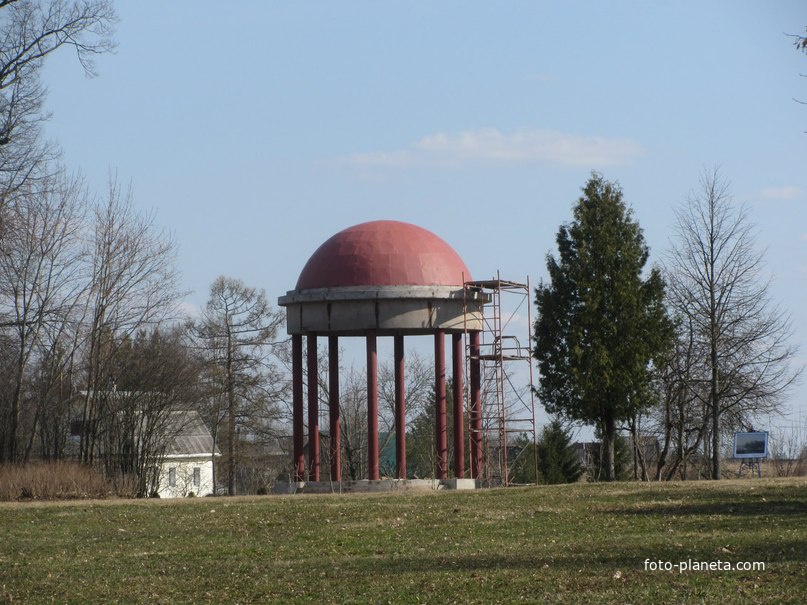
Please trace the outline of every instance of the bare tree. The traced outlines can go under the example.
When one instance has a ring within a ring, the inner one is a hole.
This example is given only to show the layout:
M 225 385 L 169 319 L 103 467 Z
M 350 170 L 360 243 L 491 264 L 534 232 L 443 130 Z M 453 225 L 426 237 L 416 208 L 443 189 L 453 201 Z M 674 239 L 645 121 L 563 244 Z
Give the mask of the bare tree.
M 802 426 L 796 425 L 771 432 L 769 440 L 771 442 L 770 461 L 776 477 L 801 476 L 807 475 L 807 423 L 803 423 Z
M 210 400 L 221 404 L 226 411 L 227 473 L 228 495 L 236 495 L 238 426 L 244 426 L 244 416 L 256 417 L 256 410 L 267 410 L 275 403 L 271 395 L 277 381 L 273 376 L 273 365 L 271 361 L 272 345 L 283 316 L 269 305 L 265 292 L 247 286 L 240 280 L 222 276 L 215 280 L 211 286 L 209 299 L 200 319 L 192 329 L 199 347 L 206 359 L 209 384 L 213 387 L 209 394 Z M 218 413 L 221 407 L 213 407 L 214 434 L 218 435 L 218 423 L 224 415 Z M 272 414 L 263 417 L 271 423 Z
M 143 215 L 134 208 L 131 189 L 124 192 L 115 180 L 111 178 L 107 200 L 96 208 L 93 229 L 89 244 L 89 287 L 82 318 L 85 353 L 84 397 L 81 415 L 81 435 L 80 456 L 84 462 L 93 463 L 103 415 L 115 413 L 106 406 L 104 395 L 115 383 L 113 360 L 122 338 L 158 324 L 171 316 L 182 293 L 178 289 L 178 274 L 175 267 L 176 245 L 166 232 L 157 229 L 152 215 Z
M 74 346 L 64 347 L 78 332 L 65 313 L 65 284 L 80 266 L 80 262 L 65 262 L 66 256 L 75 255 L 80 248 L 67 241 L 74 237 L 75 217 L 68 214 L 69 204 L 57 205 L 54 200 L 79 182 L 69 183 L 54 162 L 59 153 L 56 147 L 41 140 L 41 123 L 49 118 L 43 108 L 46 92 L 40 78 L 45 59 L 62 47 L 72 48 L 88 77 L 95 74 L 93 59 L 98 54 L 111 51 L 114 46 L 112 35 L 116 16 L 110 0 L 5 0 L 0 3 L 0 246 L 9 290 L 21 296 L 0 308 L 0 321 L 13 331 L 14 359 L 11 384 L 4 397 L 0 460 L 26 458 L 31 451 L 37 427 L 42 427 L 45 400 L 64 395 L 64 373 L 51 373 L 66 360 L 72 369 Z M 21 449 L 21 423 L 27 420 L 27 445 Z M 41 371 L 36 382 L 28 371 L 32 363 Z M 21 404 L 27 398 L 32 415 L 25 418 Z M 48 430 L 55 446 L 58 452 L 60 436 Z M 54 391 L 52 380 L 58 376 L 62 386 Z
M 116 348 L 112 366 L 116 380 L 113 388 L 101 394 L 107 399 L 109 409 L 115 411 L 103 418 L 104 425 L 99 432 L 102 441 L 103 463 L 106 476 L 113 480 L 134 478 L 137 495 L 146 496 L 157 490 L 158 475 L 155 471 L 159 468 L 170 440 L 183 430 L 188 419 L 187 411 L 195 408 L 200 396 L 199 373 L 202 365 L 183 340 L 183 333 L 177 326 L 166 330 L 154 329 L 142 330 L 132 337 L 125 336 Z
M 72 418 L 71 413 L 71 404 L 78 389 L 76 364 L 77 354 L 76 343 L 80 334 L 80 328 L 68 314 L 66 320 L 62 322 L 56 330 L 50 329 L 46 332 L 47 341 L 43 342 L 31 372 L 32 391 L 34 406 L 34 414 L 27 427 L 27 445 L 22 461 L 27 461 L 33 456 L 48 460 L 59 460 L 69 455 L 68 446 Z
M 752 226 L 744 209 L 734 208 L 727 184 L 715 169 L 702 175 L 699 189 L 677 212 L 676 238 L 669 259 L 667 277 L 673 314 L 679 317 L 685 341 L 692 341 L 694 350 L 702 355 L 697 365 L 707 370 L 706 377 L 688 375 L 685 398 L 691 396 L 703 401 L 707 416 L 704 430 L 711 438 L 706 444 L 711 450 L 711 478 L 720 479 L 721 433 L 750 425 L 754 417 L 777 411 L 783 395 L 800 374 L 789 366 L 796 352 L 788 342 L 792 332 L 790 319 L 786 313 L 771 303 L 768 295 L 769 281 L 763 277 L 763 256 L 755 250 Z
M 794 40 L 794 44 L 798 50 L 807 54 L 807 36 L 793 35 Z
M 19 461 L 19 431 L 22 401 L 25 395 L 29 364 L 41 348 L 47 348 L 48 335 L 53 343 L 64 329 L 83 287 L 80 277 L 81 253 L 80 239 L 83 226 L 85 193 L 80 179 L 58 174 L 45 180 L 34 190 L 27 186 L 24 194 L 15 196 L 6 209 L 6 229 L 0 242 L 0 329 L 5 329 L 14 341 L 9 345 L 14 352 L 13 373 L 10 377 L 11 391 L 0 403 L 3 414 L 3 427 L 0 431 L 0 460 Z M 31 439 L 36 429 L 39 411 L 36 406 L 36 414 L 31 423 Z
M 406 355 L 404 376 L 406 405 L 406 416 L 411 419 L 420 414 L 429 404 L 429 398 L 434 392 L 434 364 L 415 349 L 413 349 Z M 394 431 L 395 399 L 394 365 L 387 360 L 379 366 L 379 398 L 381 405 L 380 413 L 382 422 L 386 430 Z
M 705 357 L 700 343 L 696 341 L 691 318 L 680 318 L 670 352 L 660 368 L 659 407 L 650 411 L 648 425 L 652 434 L 662 442 L 653 473 L 654 480 L 671 480 L 676 474 L 686 480 L 689 462 L 701 448 L 706 435 L 708 412 L 707 406 L 708 392 L 704 393 L 704 386 L 708 384 L 703 361 Z M 686 330 L 681 322 L 685 322 Z
M 368 477 L 368 418 L 367 385 L 366 370 L 352 366 L 346 371 L 340 372 L 341 377 L 339 405 L 340 409 L 341 437 L 343 470 L 351 480 L 358 480 Z
M 794 39 L 794 45 L 796 49 L 803 53 L 807 54 L 807 35 L 790 34 L 789 36 Z M 807 103 L 807 102 L 803 101 L 797 101 L 803 104 Z M 805 74 L 800 74 L 804 77 L 805 77 Z
M 407 423 L 412 422 L 428 409 L 434 393 L 434 380 L 435 372 L 433 362 L 425 357 L 414 348 L 405 357 L 404 386 L 406 419 Z M 380 423 L 386 433 L 386 439 L 380 444 L 380 452 L 388 447 L 395 435 L 395 390 L 394 365 L 388 361 L 380 365 L 379 374 Z M 388 474 L 393 475 L 397 469 L 393 467 L 385 470 Z M 408 451 L 411 446 L 407 445 Z
M 366 478 L 368 473 L 367 444 L 368 432 L 366 367 L 351 366 L 341 372 L 340 399 L 340 411 L 342 458 L 346 473 L 353 480 Z M 433 410 L 433 391 L 434 367 L 414 349 L 407 355 L 405 363 L 405 396 L 407 421 L 414 420 Z M 380 434 L 379 453 L 389 447 L 395 435 L 395 396 L 394 367 L 390 362 L 384 362 L 379 365 L 378 393 L 379 399 L 379 430 Z M 419 454 L 418 448 L 412 449 L 413 444 L 407 443 L 408 459 L 413 462 Z M 434 457 L 433 417 L 428 447 Z M 396 468 L 382 468 L 384 474 L 394 474 Z M 328 402 L 326 397 L 324 401 L 326 410 Z
M 54 148 L 40 141 L 40 123 L 48 117 L 42 110 L 45 90 L 40 81 L 40 74 L 45 58 L 61 47 L 72 47 L 87 75 L 95 75 L 93 58 L 98 54 L 108 52 L 114 48 L 112 36 L 116 16 L 111 2 L 107 0 L 69 1 L 65 0 L 7 0 L 0 3 L 0 211 L 4 207 L 11 195 L 32 178 L 43 176 L 48 163 L 57 154 Z

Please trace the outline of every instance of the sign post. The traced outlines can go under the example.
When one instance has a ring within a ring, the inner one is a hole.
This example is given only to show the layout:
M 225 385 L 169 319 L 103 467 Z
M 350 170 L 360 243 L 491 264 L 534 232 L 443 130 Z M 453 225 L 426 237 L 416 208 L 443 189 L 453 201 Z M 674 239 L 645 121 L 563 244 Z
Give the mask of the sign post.
M 761 477 L 761 473 L 760 460 L 768 456 L 768 433 L 763 431 L 755 432 L 735 432 L 734 437 L 734 458 L 742 460 L 738 473 L 738 477 L 742 477 L 743 469 L 746 467 L 750 468 L 752 478 L 756 472 L 757 477 Z

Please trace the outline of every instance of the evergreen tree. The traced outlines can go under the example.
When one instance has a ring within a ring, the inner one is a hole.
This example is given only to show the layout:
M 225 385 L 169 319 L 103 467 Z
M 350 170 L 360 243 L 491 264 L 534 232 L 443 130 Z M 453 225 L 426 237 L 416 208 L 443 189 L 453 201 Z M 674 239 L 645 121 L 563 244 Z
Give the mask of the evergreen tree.
M 561 420 L 557 418 L 543 428 L 538 444 L 538 464 L 541 481 L 547 484 L 572 483 L 577 481 L 583 472 L 579 459 L 571 442 L 571 434 L 564 426 Z
M 664 306 L 664 283 L 656 268 L 643 280 L 642 273 L 649 254 L 641 230 L 623 201 L 621 189 L 595 173 L 590 178 L 573 210 L 574 218 L 571 224 L 561 226 L 557 236 L 559 259 L 548 254 L 547 262 L 550 284 L 541 283 L 535 292 L 538 317 L 535 326 L 535 357 L 539 362 L 540 378 L 538 394 L 550 412 L 595 425 L 603 435 L 606 480 L 614 480 L 614 452 L 617 424 L 650 405 L 653 362 L 667 346 L 670 330 Z

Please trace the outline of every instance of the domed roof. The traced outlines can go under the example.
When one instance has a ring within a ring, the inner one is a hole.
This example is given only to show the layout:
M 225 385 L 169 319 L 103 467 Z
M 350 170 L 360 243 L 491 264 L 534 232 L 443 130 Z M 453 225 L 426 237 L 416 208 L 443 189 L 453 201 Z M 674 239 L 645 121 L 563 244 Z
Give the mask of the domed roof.
M 360 286 L 430 286 L 462 286 L 463 282 L 471 279 L 470 273 L 462 260 L 452 247 L 432 232 L 409 223 L 385 220 L 362 223 L 339 232 L 323 243 L 314 253 L 303 268 L 296 286 L 296 290 L 331 287 Z

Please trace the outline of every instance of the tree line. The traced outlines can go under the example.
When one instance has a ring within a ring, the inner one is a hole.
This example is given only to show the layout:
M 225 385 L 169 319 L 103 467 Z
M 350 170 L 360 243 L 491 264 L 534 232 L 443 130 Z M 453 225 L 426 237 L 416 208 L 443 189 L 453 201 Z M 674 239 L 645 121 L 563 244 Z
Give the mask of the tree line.
M 59 149 L 42 139 L 45 91 L 39 76 L 48 55 L 70 47 L 88 75 L 95 74 L 93 58 L 114 48 L 115 11 L 109 1 L 0 1 L 0 464 L 73 458 L 101 469 L 111 480 L 135 480 L 138 494 L 151 494 L 167 437 L 182 429 L 172 420 L 175 409 L 198 410 L 222 454 L 216 467 L 229 494 L 237 493 L 250 452 L 272 452 L 287 462 L 286 421 L 290 415 L 288 346 L 280 336 L 281 313 L 270 305 L 264 291 L 223 275 L 212 283 L 207 304 L 197 317 L 187 318 L 178 309 L 183 296 L 176 264 L 177 245 L 152 215 L 137 211 L 131 190 L 111 175 L 107 190 L 98 194 L 60 163 Z M 617 477 L 619 433 L 631 435 L 637 477 L 668 480 L 709 458 L 709 475 L 719 479 L 722 443 L 732 430 L 748 428 L 779 409 L 784 395 L 797 377 L 789 316 L 770 301 L 760 253 L 755 250 L 748 214 L 733 204 L 726 183 L 716 171 L 704 174 L 698 189 L 678 211 L 674 245 L 662 263 L 648 269 L 649 250 L 619 186 L 594 173 L 573 209 L 573 220 L 557 232 L 558 257 L 547 256 L 548 280 L 538 286 L 534 354 L 540 368 L 539 401 L 558 418 L 595 425 L 604 447 L 600 462 L 605 478 Z M 409 458 L 414 476 L 434 476 L 432 367 L 415 355 L 408 359 Z M 363 478 L 366 468 L 366 385 L 362 370 L 348 370 L 341 387 L 343 459 L 348 477 Z M 382 431 L 393 436 L 392 370 L 381 366 Z M 545 443 L 563 443 L 560 454 L 545 449 L 539 458 L 568 461 L 568 439 L 555 424 Z M 641 437 L 652 433 L 661 445 L 652 461 L 642 454 Z M 282 471 L 286 462 L 263 461 L 272 470 L 254 480 L 264 485 Z M 327 412 L 328 386 L 326 368 L 320 368 L 320 409 Z M 547 467 L 543 477 L 559 476 Z
M 138 494 L 153 492 L 158 462 L 170 435 L 179 431 L 172 410 L 199 409 L 215 432 L 222 423 L 221 410 L 229 415 L 226 445 L 246 401 L 256 407 L 248 413 L 254 427 L 267 418 L 265 371 L 261 353 L 265 339 L 274 334 L 277 312 L 270 312 L 264 295 L 224 277 L 213 285 L 210 304 L 198 322 L 187 322 L 177 308 L 183 296 L 176 267 L 177 246 L 167 231 L 158 227 L 154 216 L 137 210 L 131 188 L 122 186 L 113 174 L 104 193 L 91 192 L 84 180 L 62 165 L 59 149 L 42 137 L 42 126 L 49 116 L 45 109 L 46 91 L 41 79 L 43 65 L 51 54 L 71 49 L 87 76 L 95 76 L 94 58 L 114 49 L 115 10 L 110 0 L 9 0 L 0 2 L 0 463 L 24 463 L 32 459 L 57 460 L 72 458 L 101 469 L 113 481 L 135 478 Z M 234 296 L 243 307 L 230 305 Z
M 763 255 L 756 250 L 747 210 L 734 205 L 726 182 L 716 170 L 703 173 L 699 186 L 677 210 L 673 244 L 661 264 L 646 269 L 650 251 L 619 186 L 594 173 L 573 208 L 573 221 L 560 227 L 557 237 L 558 257 L 547 255 L 548 280 L 536 289 L 535 357 L 541 374 L 537 393 L 547 410 L 562 417 L 594 426 L 603 445 L 605 479 L 614 480 L 616 440 L 620 431 L 630 435 L 642 479 L 686 477 L 689 464 L 709 462 L 708 477 L 720 479 L 725 438 L 735 431 L 749 430 L 782 408 L 783 397 L 799 376 L 802 368 L 792 367 L 797 349 L 788 343 L 793 331 L 790 318 L 769 296 L 769 280 L 763 273 Z M 661 444 L 650 460 L 641 444 L 642 436 L 654 435 Z

